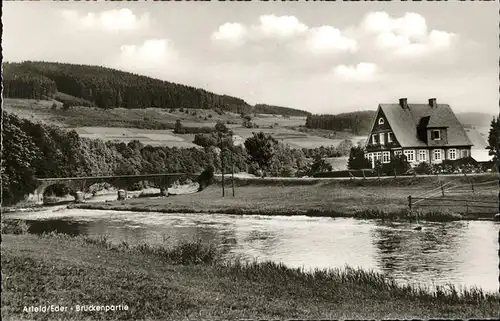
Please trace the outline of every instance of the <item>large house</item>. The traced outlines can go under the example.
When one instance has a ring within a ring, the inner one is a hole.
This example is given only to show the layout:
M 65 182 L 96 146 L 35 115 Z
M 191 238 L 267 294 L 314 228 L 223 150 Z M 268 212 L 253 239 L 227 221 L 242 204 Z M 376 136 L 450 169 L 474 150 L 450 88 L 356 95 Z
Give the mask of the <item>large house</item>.
M 445 159 L 454 160 L 470 156 L 472 144 L 467 135 L 465 130 L 448 104 L 438 104 L 435 98 L 429 99 L 428 104 L 408 104 L 407 98 L 401 98 L 398 104 L 380 104 L 377 111 L 371 127 L 371 131 L 365 146 L 365 156 L 372 162 L 372 168 L 377 160 L 388 164 L 393 156 L 404 154 L 410 164 L 414 166 L 421 162 L 426 162 L 432 164 L 440 163 Z

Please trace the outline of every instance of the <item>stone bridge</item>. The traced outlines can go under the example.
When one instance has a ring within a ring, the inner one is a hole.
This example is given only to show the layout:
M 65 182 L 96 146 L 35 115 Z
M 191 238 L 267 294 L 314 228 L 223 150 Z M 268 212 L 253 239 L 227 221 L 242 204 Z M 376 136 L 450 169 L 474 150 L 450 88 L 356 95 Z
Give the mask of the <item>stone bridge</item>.
M 144 181 L 150 182 L 154 186 L 160 188 L 163 195 L 168 196 L 168 187 L 178 179 L 189 178 L 195 181 L 199 174 L 173 173 L 169 173 L 167 174 L 155 174 L 133 175 L 107 176 L 74 177 L 58 178 L 34 178 L 37 183 L 37 188 L 31 193 L 25 196 L 25 200 L 31 203 L 43 204 L 43 196 L 45 191 L 49 186 L 61 184 L 75 191 L 75 199 L 76 197 L 76 192 L 81 192 L 85 193 L 89 192 L 92 185 L 99 183 L 107 183 L 118 189 L 122 189 L 127 190 L 132 184 Z

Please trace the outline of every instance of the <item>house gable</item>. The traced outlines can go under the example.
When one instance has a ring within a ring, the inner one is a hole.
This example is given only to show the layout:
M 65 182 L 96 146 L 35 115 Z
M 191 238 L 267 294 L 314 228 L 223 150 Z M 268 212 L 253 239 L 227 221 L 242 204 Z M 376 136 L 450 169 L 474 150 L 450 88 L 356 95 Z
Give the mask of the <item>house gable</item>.
M 379 104 L 379 106 L 372 122 L 371 129 L 365 145 L 367 149 L 380 149 L 381 142 L 384 147 L 391 148 L 399 147 L 400 145 L 394 132 L 391 127 L 390 121 L 386 116 Z M 373 144 L 372 136 L 376 134 L 378 144 Z M 389 142 L 389 138 L 388 134 L 392 136 L 390 138 L 391 142 Z M 380 137 L 382 137 L 382 141 L 380 141 Z

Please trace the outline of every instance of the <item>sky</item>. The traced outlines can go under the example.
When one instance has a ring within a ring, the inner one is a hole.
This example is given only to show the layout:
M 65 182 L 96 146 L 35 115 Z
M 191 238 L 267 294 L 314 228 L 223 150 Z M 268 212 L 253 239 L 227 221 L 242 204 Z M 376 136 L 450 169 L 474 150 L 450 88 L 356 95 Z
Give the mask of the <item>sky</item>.
M 205 89 L 216 93 L 239 97 L 251 104 L 264 103 L 301 109 L 316 113 L 332 114 L 360 110 L 375 110 L 379 103 L 397 102 L 399 98 L 408 98 L 409 103 L 425 103 L 430 98 L 437 98 L 438 103 L 449 103 L 456 112 L 472 111 L 499 114 L 499 69 L 498 2 L 492 2 L 320 2 L 253 2 L 154 2 L 149 1 L 123 2 L 3 2 L 3 61 L 41 60 L 106 66 Z

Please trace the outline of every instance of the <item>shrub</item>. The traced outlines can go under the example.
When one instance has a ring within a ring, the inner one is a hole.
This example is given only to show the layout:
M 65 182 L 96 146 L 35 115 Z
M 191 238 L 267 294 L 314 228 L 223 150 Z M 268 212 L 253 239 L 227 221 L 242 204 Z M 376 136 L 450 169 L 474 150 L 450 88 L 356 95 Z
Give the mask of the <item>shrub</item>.
M 57 109 L 57 104 L 55 103 L 53 103 L 51 107 L 52 111 L 53 110 Z
M 386 163 L 382 164 L 380 173 L 383 175 L 387 175 L 390 176 L 395 174 L 396 173 L 398 175 L 402 175 L 406 174 L 411 170 L 411 166 L 404 155 L 397 155 L 393 157 L 392 156 L 390 163 Z
M 214 171 L 214 167 L 210 165 L 200 174 L 197 181 L 199 185 L 199 191 L 203 190 L 206 187 L 213 183 Z
M 350 152 L 348 162 L 348 168 L 351 169 L 364 169 L 371 168 L 371 164 L 370 162 L 365 156 L 363 148 L 359 146 L 355 146 L 350 149 Z
M 432 174 L 433 170 L 431 165 L 429 163 L 425 162 L 421 162 L 414 168 L 415 172 L 420 175 L 428 175 Z
M 2 220 L 1 223 L 1 234 L 27 234 L 29 230 L 29 227 L 25 221 L 21 220 Z
M 259 176 L 261 176 L 257 174 L 259 174 L 260 168 L 259 164 L 256 162 L 251 162 L 248 167 L 248 172 L 251 174 Z
M 217 146 L 218 142 L 217 138 L 214 134 L 214 133 L 209 134 L 205 134 L 201 133 L 202 134 L 195 134 L 195 136 L 193 142 L 195 144 L 204 147 Z

